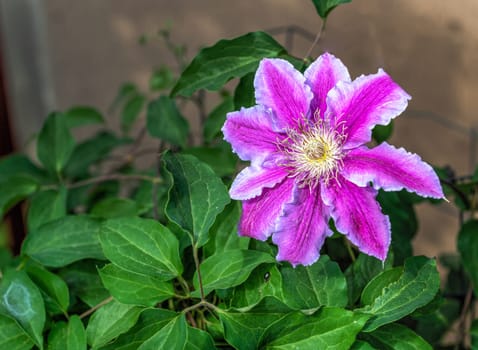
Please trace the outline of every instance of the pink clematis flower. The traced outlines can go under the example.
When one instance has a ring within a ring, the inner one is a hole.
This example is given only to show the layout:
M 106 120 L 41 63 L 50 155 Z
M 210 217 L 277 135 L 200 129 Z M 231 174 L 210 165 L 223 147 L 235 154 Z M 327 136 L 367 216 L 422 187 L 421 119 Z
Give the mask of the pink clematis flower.
M 363 252 L 382 260 L 386 258 L 391 238 L 390 223 L 376 199 L 377 190 L 395 191 L 405 189 L 426 197 L 444 198 L 439 181 L 431 166 L 421 160 L 419 156 L 394 147 L 385 142 L 371 149 L 364 145 L 371 140 L 371 131 L 375 125 L 385 125 L 404 111 L 411 97 L 381 69 L 376 73 L 351 80 L 347 69 L 340 60 L 326 52 L 309 66 L 303 75 L 283 59 L 262 59 L 256 74 L 254 83 L 257 106 L 229 113 L 223 129 L 224 137 L 242 160 L 251 161 L 250 166 L 241 171 L 231 186 L 230 195 L 234 199 L 243 201 L 243 211 L 238 230 L 239 234 L 264 241 L 270 236 L 279 249 L 277 259 L 288 261 L 294 266 L 298 264 L 309 265 L 315 262 L 326 237 L 332 234 L 328 224 L 330 217 L 334 220 L 336 228 Z

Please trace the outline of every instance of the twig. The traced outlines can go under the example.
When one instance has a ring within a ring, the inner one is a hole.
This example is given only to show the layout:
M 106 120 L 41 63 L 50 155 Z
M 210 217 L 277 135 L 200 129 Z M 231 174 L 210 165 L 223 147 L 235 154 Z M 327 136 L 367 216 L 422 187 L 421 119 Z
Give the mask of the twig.
M 459 343 L 463 344 L 465 337 L 466 329 L 465 331 L 466 323 L 466 317 L 468 310 L 470 307 L 473 291 L 473 287 L 474 286 L 470 285 L 467 291 L 464 302 L 462 310 L 460 315 L 458 333 L 459 331 L 457 342 L 455 346 L 455 349 L 459 349 Z
M 82 319 L 88 316 L 103 306 L 113 301 L 113 297 L 111 296 L 106 299 L 102 301 L 98 304 L 81 314 L 79 317 Z
M 186 314 L 187 313 L 202 306 L 204 306 L 214 311 L 217 311 L 218 309 L 216 306 L 216 305 L 210 303 L 204 300 L 203 300 L 198 303 L 186 308 L 182 310 L 182 313 Z
M 318 43 L 322 36 L 325 35 L 326 23 L 326 19 L 323 19 L 321 27 L 315 38 L 313 42 L 303 59 L 304 62 L 306 62 L 311 53 L 314 48 Z

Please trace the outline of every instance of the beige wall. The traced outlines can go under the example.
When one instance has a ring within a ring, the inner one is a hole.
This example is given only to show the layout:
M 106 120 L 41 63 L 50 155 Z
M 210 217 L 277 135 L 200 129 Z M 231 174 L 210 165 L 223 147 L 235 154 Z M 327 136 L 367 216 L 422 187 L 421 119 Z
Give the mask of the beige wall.
M 330 51 L 343 59 L 353 76 L 376 72 L 378 67 L 384 67 L 413 97 L 408 112 L 397 120 L 393 143 L 421 154 L 424 159 L 439 165 L 451 164 L 462 175 L 470 172 L 470 145 L 466 130 L 477 125 L 478 95 L 478 0 L 447 1 L 425 0 L 355 0 L 333 11 L 330 17 L 325 38 L 312 54 L 317 55 L 324 50 Z M 223 37 L 233 37 L 249 31 L 264 30 L 279 26 L 295 24 L 315 33 L 321 25 L 310 0 L 256 0 L 236 1 L 214 0 L 193 1 L 179 0 L 45 0 L 52 72 L 58 106 L 63 109 L 75 104 L 88 104 L 96 106 L 105 112 L 121 83 L 130 80 L 146 87 L 151 68 L 162 63 L 171 64 L 172 60 L 162 45 L 153 43 L 141 48 L 137 43 L 140 35 L 154 33 L 169 21 L 173 23 L 173 38 L 179 43 L 188 44 L 190 58 L 201 45 L 210 45 Z M 422 231 L 417 241 L 418 252 L 435 255 L 440 251 L 453 251 L 457 223 L 455 210 L 445 204 L 440 208 L 420 207 Z M 420 115 L 436 115 L 463 126 L 466 132 L 457 132 L 427 120 L 416 118 Z M 294 55 L 303 56 L 307 50 L 307 41 L 297 39 L 294 45 Z

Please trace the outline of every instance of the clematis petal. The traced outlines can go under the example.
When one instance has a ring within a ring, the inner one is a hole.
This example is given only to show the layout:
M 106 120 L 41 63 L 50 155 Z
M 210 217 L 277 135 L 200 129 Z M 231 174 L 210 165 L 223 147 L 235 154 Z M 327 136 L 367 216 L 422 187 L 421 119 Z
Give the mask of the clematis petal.
M 332 206 L 331 215 L 334 220 L 336 228 L 341 232 L 347 236 L 349 240 L 363 252 L 373 256 L 383 261 L 386 258 L 391 239 L 391 230 L 389 218 L 381 212 L 381 208 L 379 204 L 375 199 L 377 191 L 370 187 L 359 187 L 340 176 L 337 180 L 322 186 L 322 197 L 326 205 Z
M 411 97 L 398 85 L 394 82 L 388 74 L 379 68 L 378 73 L 357 78 L 351 83 L 341 81 L 337 83 L 336 87 L 329 91 L 327 98 L 328 109 L 326 113 L 335 116 L 335 124 L 336 128 L 343 128 L 346 135 L 344 142 L 344 149 L 350 149 L 365 144 L 371 140 L 371 131 L 376 124 L 386 125 L 394 118 L 404 111 Z
M 235 179 L 229 192 L 231 198 L 238 200 L 248 200 L 261 194 L 264 188 L 270 188 L 283 180 L 288 174 L 287 168 L 283 167 L 273 166 L 269 168 L 255 165 L 251 165 L 240 172 Z
M 278 245 L 279 251 L 276 259 L 288 261 L 295 266 L 298 264 L 306 265 L 310 265 L 319 259 L 320 251 L 326 237 L 331 235 L 332 233 L 328 226 L 328 208 L 323 204 L 320 194 L 320 186 L 313 189 L 305 188 L 296 188 L 293 201 L 284 205 L 283 213 L 277 222 L 276 231 L 272 237 L 274 243 Z
M 382 188 L 387 191 L 397 191 L 403 189 L 414 192 L 421 196 L 437 198 L 444 198 L 439 179 L 431 166 L 421 160 L 417 154 L 410 153 L 402 148 L 398 149 L 386 143 L 383 143 L 376 147 L 369 150 L 367 147 L 362 147 L 351 150 L 343 160 L 343 168 L 341 173 L 345 178 L 359 186 L 364 187 L 371 181 L 376 189 Z
M 227 119 L 222 129 L 224 135 L 224 139 L 231 144 L 234 152 L 237 153 L 242 160 L 250 160 L 261 163 L 265 159 L 277 152 L 277 142 L 286 137 L 274 131 L 274 123 L 272 113 L 261 106 L 257 106 L 249 108 L 243 108 L 239 111 L 233 112 L 227 114 Z
M 306 84 L 310 86 L 314 96 L 311 105 L 310 109 L 312 113 L 311 117 L 316 117 L 316 111 L 320 111 L 320 117 L 324 117 L 325 112 L 327 108 L 326 101 L 327 93 L 340 81 L 350 82 L 351 80 L 348 70 L 341 60 L 337 58 L 333 55 L 328 53 L 324 53 L 308 67 L 304 74 L 306 80 Z
M 278 125 L 281 129 L 290 128 L 295 128 L 301 120 L 307 116 L 310 102 L 313 96 L 309 86 L 305 85 L 305 77 L 288 62 L 281 59 L 263 59 L 260 64 L 256 73 L 254 82 L 256 102 L 259 104 L 272 109 L 277 117 Z
M 266 240 L 274 230 L 276 221 L 281 213 L 284 203 L 292 201 L 294 189 L 294 183 L 293 179 L 288 178 L 283 181 L 272 188 L 265 188 L 260 196 L 244 201 L 242 205 L 242 215 L 239 223 L 238 232 L 241 236 L 246 236 L 261 240 Z

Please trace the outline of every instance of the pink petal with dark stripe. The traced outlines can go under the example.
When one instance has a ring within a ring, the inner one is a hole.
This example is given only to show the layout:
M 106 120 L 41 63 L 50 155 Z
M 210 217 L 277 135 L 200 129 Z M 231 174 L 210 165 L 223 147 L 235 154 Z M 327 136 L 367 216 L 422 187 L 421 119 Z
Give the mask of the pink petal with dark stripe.
M 266 188 L 260 196 L 242 202 L 242 215 L 239 223 L 238 232 L 241 236 L 246 236 L 260 240 L 266 240 L 274 231 L 277 219 L 281 213 L 284 203 L 292 201 L 294 189 L 294 183 L 293 179 L 287 178 L 283 181 L 272 188 Z
M 325 53 L 310 65 L 304 73 L 306 80 L 306 84 L 310 86 L 314 96 L 310 108 L 313 118 L 317 109 L 320 113 L 320 116 L 323 118 L 327 108 L 326 101 L 327 93 L 340 81 L 350 82 L 351 80 L 349 73 L 347 69 L 340 59 L 336 58 L 333 54 Z
M 341 81 L 329 92 L 327 98 L 328 112 L 336 118 L 336 126 L 339 130 L 344 129 L 346 136 L 344 148 L 349 149 L 365 144 L 371 140 L 371 131 L 375 125 L 386 125 L 394 118 L 403 112 L 408 104 L 408 100 L 412 98 L 398 85 L 394 82 L 388 74 L 379 68 L 378 73 L 357 78 L 351 83 Z
M 404 189 L 408 191 L 414 192 L 421 196 L 436 198 L 444 198 L 440 182 L 435 172 L 431 166 L 421 160 L 417 154 L 410 153 L 402 148 L 398 149 L 386 143 L 383 143 L 376 147 L 369 150 L 367 147 L 361 147 L 350 151 L 344 159 L 341 174 L 350 181 L 362 187 L 372 182 L 376 189 L 382 188 L 387 191 L 398 191 Z
M 283 212 L 277 223 L 276 230 L 272 237 L 274 243 L 278 245 L 279 251 L 278 250 L 277 260 L 284 260 L 290 262 L 294 267 L 298 264 L 306 265 L 310 265 L 319 259 L 320 251 L 326 237 L 331 235 L 332 233 L 328 226 L 328 209 L 323 203 L 321 199 L 319 185 L 315 189 L 303 188 L 296 188 L 293 202 L 285 204 Z
M 375 199 L 377 191 L 370 187 L 359 187 L 343 178 L 339 178 L 338 180 L 322 186 L 322 197 L 325 203 L 333 208 L 331 210 L 331 215 L 334 220 L 336 228 L 342 233 L 346 235 L 351 242 L 358 247 L 360 251 L 377 258 L 383 261 L 386 258 L 391 239 L 391 230 L 389 218 L 382 213 L 380 205 Z
M 288 62 L 281 59 L 263 59 L 260 64 L 256 73 L 254 82 L 256 102 L 259 104 L 271 109 L 277 117 L 278 125 L 281 129 L 297 127 L 299 121 L 307 117 L 310 102 L 313 97 L 309 87 L 305 83 L 305 77 Z

